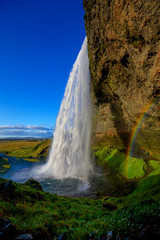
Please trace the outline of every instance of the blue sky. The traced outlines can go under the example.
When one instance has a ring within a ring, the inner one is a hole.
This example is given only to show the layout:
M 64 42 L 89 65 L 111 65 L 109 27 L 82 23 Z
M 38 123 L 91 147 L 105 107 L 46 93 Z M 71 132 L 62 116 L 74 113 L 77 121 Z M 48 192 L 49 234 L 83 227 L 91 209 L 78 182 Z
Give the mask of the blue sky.
M 84 24 L 84 12 L 82 0 L 28 0 L 1 0 L 0 3 L 0 138 L 6 136 L 38 136 L 38 130 L 41 137 L 51 136 L 54 128 L 56 119 L 67 82 L 70 71 L 80 49 L 86 34 Z

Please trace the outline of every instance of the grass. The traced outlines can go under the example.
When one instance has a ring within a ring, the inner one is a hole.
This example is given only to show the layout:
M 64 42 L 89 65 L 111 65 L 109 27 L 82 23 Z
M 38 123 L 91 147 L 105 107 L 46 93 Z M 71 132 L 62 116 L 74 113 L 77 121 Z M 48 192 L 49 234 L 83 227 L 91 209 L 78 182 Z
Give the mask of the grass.
M 14 149 L 12 150 L 10 149 L 13 149 L 9 146 L 7 153 L 9 156 L 23 158 L 27 158 L 25 159 L 31 158 L 29 159 L 35 161 L 35 159 L 40 158 L 46 158 L 47 155 L 49 150 L 49 147 L 51 143 L 51 139 L 47 139 L 49 140 L 35 142 L 18 142 L 16 141 L 11 144 L 14 145 Z M 24 145 L 22 144 L 24 143 Z M 5 147 L 7 147 L 6 145 Z
M 11 167 L 8 162 L 8 160 L 9 159 L 0 157 L 0 173 L 6 171 Z
M 50 231 L 57 237 L 66 231 L 68 236 L 69 234 L 69 239 L 76 239 L 76 235 L 80 237 L 77 239 L 83 239 L 98 226 L 99 230 L 99 234 L 101 233 L 100 229 L 102 228 L 103 224 L 99 223 L 98 219 L 100 219 L 105 216 L 106 210 L 102 208 L 102 201 L 95 201 L 88 199 L 76 199 L 72 198 L 60 197 L 50 194 L 39 191 L 27 185 L 23 184 L 14 184 L 16 188 L 15 192 L 10 195 L 0 195 L 0 217 L 9 217 L 15 225 L 19 233 L 28 232 L 35 233 L 39 227 L 43 232 L 47 232 L 47 225 L 50 226 Z M 103 232 L 105 231 L 103 228 Z
M 21 148 L 31 148 L 35 146 L 39 143 L 42 141 L 36 140 L 38 141 L 34 140 L 36 141 L 28 140 L 8 140 L 2 141 L 1 139 L 0 144 L 0 153 L 2 153 L 11 152 Z
M 16 187 L 14 191 L 0 191 L 0 217 L 11 219 L 17 230 L 17 234 L 32 233 L 40 232 L 44 240 L 47 239 L 51 240 L 55 239 L 65 232 L 67 239 L 72 240 L 76 239 L 83 240 L 91 238 L 98 239 L 103 236 L 107 236 L 109 230 L 122 234 L 123 237 L 129 237 L 132 233 L 136 234 L 136 239 L 141 239 L 141 226 L 150 223 L 157 223 L 160 213 L 160 161 L 156 160 L 150 160 L 145 162 L 144 159 L 132 158 L 128 161 L 123 150 L 108 146 L 95 147 L 95 157 L 98 162 L 110 167 L 119 180 L 125 177 L 127 183 L 134 182 L 136 183 L 131 191 L 125 192 L 125 187 L 130 185 L 123 184 L 122 189 L 122 194 L 115 194 L 107 195 L 95 200 L 84 198 L 61 197 L 53 194 L 43 192 L 37 181 L 29 181 L 24 184 L 13 183 Z M 38 156 L 43 153 L 45 153 L 44 149 L 48 149 L 49 141 L 44 141 L 29 149 L 32 156 Z M 7 165 L 7 159 L 0 158 L 1 167 Z M 111 205 L 114 206 L 114 210 L 107 206 Z M 8 180 L 0 179 L 0 183 Z M 20 148 L 19 153 L 23 151 Z
M 67 239 L 90 239 L 88 238 L 93 235 L 97 239 L 104 234 L 106 236 L 108 231 L 111 230 L 122 233 L 124 237 L 133 232 L 140 235 L 140 230 L 139 228 L 141 223 L 156 222 L 159 215 L 159 204 L 158 195 L 160 198 L 160 192 L 156 192 L 152 190 L 152 196 L 150 193 L 155 182 L 149 181 L 151 185 L 144 188 L 144 183 L 141 182 L 137 190 L 125 197 L 119 198 L 113 198 L 94 200 L 83 198 L 78 199 L 58 196 L 54 194 L 50 194 L 36 189 L 37 185 L 34 183 L 30 185 L 13 183 L 16 187 L 15 191 L 11 193 L 7 192 L 2 194 L 0 192 L 0 216 L 6 218 L 10 218 L 15 225 L 19 234 L 24 233 L 31 233 L 33 234 L 38 231 L 44 234 L 44 239 L 58 239 L 56 238 L 65 232 Z M 117 210 L 111 211 L 104 207 L 104 202 L 111 202 L 117 206 Z M 139 194 L 142 193 L 142 185 L 143 189 L 144 199 L 152 200 L 154 197 L 154 201 L 142 202 L 142 198 L 139 198 Z M 0 182 L 4 181 L 2 178 Z M 157 188 L 153 190 L 158 190 Z

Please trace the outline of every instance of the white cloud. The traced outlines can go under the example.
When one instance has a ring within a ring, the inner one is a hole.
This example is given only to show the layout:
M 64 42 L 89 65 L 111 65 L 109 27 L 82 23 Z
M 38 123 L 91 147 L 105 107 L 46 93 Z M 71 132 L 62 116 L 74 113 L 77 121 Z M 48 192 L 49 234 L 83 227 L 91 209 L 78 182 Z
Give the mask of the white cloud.
M 3 129 L 1 130 L 8 129 L 14 129 L 29 130 L 53 130 L 53 128 L 49 128 L 43 125 L 30 125 L 32 126 L 28 125 L 30 126 L 18 125 L 0 125 L 0 130 Z
M 18 125 L 0 125 L 0 138 L 11 138 L 9 137 L 15 138 L 19 137 L 26 138 L 30 137 L 37 138 L 48 138 L 52 137 L 53 133 L 53 128 L 50 128 L 43 125 L 34 125 L 30 126 Z

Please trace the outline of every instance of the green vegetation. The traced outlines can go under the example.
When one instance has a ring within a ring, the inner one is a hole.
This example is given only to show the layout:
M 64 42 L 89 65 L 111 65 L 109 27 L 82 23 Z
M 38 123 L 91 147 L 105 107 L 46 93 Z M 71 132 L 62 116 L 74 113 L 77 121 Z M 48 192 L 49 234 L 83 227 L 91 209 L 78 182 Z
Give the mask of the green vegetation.
M 133 179 L 134 180 L 139 181 L 134 191 L 126 196 L 120 197 L 122 198 L 117 197 L 113 197 L 103 200 L 107 203 L 115 204 L 119 208 L 123 208 L 127 206 L 130 207 L 134 204 L 144 204 L 144 206 L 149 203 L 149 204 L 154 205 L 154 203 L 158 202 L 160 198 L 160 162 L 156 160 L 151 160 L 145 163 L 143 159 L 131 158 L 127 159 L 125 155 L 122 151 L 115 149 L 110 148 L 112 147 L 104 147 L 98 150 L 95 154 L 97 160 L 102 162 L 113 168 L 120 175 L 125 177 L 129 180 Z M 125 171 L 127 168 L 127 172 Z
M 9 217 L 15 225 L 19 233 L 24 233 L 26 232 L 35 233 L 38 229 L 45 234 L 45 239 L 53 239 L 66 232 L 67 239 L 87 239 L 89 235 L 94 234 L 97 240 L 102 234 L 107 234 L 107 231 L 112 229 L 125 235 L 135 231 L 138 233 L 138 229 L 141 223 L 146 223 L 152 219 L 153 223 L 158 218 L 159 210 L 158 197 L 160 197 L 160 191 L 156 188 L 147 190 L 148 186 L 144 183 L 140 182 L 138 189 L 128 196 L 121 198 L 114 198 L 94 200 L 84 198 L 78 199 L 63 197 L 46 193 L 38 189 L 38 183 L 19 184 L 15 183 L 14 184 L 16 188 L 13 192 L 0 193 L 0 216 L 5 218 Z M 105 207 L 104 203 L 114 203 L 118 208 L 116 211 L 111 211 Z M 148 187 L 152 188 L 155 182 L 150 182 L 150 186 Z M 145 203 L 144 205 L 144 200 L 149 200 Z M 4 181 L 2 178 L 0 182 Z M 142 186 L 143 188 L 143 195 L 142 192 Z M 150 194 L 152 190 L 152 196 Z
M 8 162 L 8 160 L 9 159 L 5 158 L 0 157 L 0 173 L 6 171 L 10 168 L 10 166 Z
M 51 144 L 51 139 L 50 139 L 40 142 L 34 146 L 32 148 L 31 146 L 23 148 L 20 148 L 16 150 L 12 151 L 9 152 L 8 155 L 14 157 L 27 158 L 31 158 L 35 159 L 44 158 L 47 156 L 50 144 Z
M 107 165 L 113 169 L 116 173 L 121 175 L 121 176 L 131 180 L 133 179 L 137 179 L 142 178 L 145 174 L 146 165 L 143 159 L 139 159 L 130 157 L 126 157 L 125 153 L 121 150 L 115 149 L 110 146 L 106 147 L 103 147 L 96 152 L 95 155 L 97 161 Z
M 140 203 L 145 205 L 147 203 L 154 204 L 155 202 L 159 202 L 160 196 L 160 174 L 159 176 L 160 170 L 160 164 L 157 164 L 157 165 L 154 163 L 155 170 L 150 172 L 150 173 L 147 177 L 143 178 L 139 181 L 136 189 L 132 193 L 127 196 L 120 198 L 110 198 L 108 201 L 119 205 L 119 207 L 123 207 L 127 205 L 137 204 L 141 204 Z
M 129 195 L 119 198 L 114 197 L 95 200 L 85 198 L 75 199 L 76 198 L 61 197 L 56 195 L 43 192 L 36 181 L 30 180 L 24 184 L 13 183 L 16 188 L 13 192 L 0 192 L 0 216 L 6 218 L 10 218 L 15 225 L 19 233 L 30 233 L 34 234 L 35 232 L 40 231 L 45 235 L 44 239 L 55 239 L 62 234 L 66 232 L 67 239 L 88 239 L 90 235 L 94 235 L 96 239 L 103 235 L 107 235 L 108 230 L 113 230 L 126 236 L 131 233 L 140 234 L 140 224 L 144 224 L 150 222 L 156 223 L 158 218 L 160 205 L 159 206 L 160 190 L 160 176 L 152 174 L 140 181 L 137 188 Z M 105 205 L 109 203 L 116 207 L 113 211 Z M 0 183 L 6 180 L 0 179 Z
M 149 166 L 151 167 L 156 171 L 154 171 L 150 174 L 154 175 L 153 174 L 155 175 L 156 172 L 156 174 L 160 174 L 160 162 L 159 161 L 151 160 L 149 162 Z
M 37 140 L 0 140 L 0 153 L 6 153 L 14 151 L 21 148 L 25 149 L 26 148 L 31 148 L 35 146 L 39 143 L 43 141 Z
M 121 147 L 119 149 L 111 146 L 99 146 L 94 148 L 96 161 L 111 168 L 116 177 L 115 179 L 121 182 L 120 188 L 106 195 L 100 196 L 95 200 L 84 198 L 79 198 L 63 197 L 44 192 L 38 182 L 30 180 L 23 184 L 13 183 L 15 190 L 2 190 L 0 187 L 0 216 L 4 218 L 9 218 L 16 227 L 18 234 L 29 233 L 33 234 L 39 232 L 43 235 L 43 239 L 57 239 L 57 237 L 64 233 L 66 234 L 66 239 L 88 239 L 93 236 L 97 239 L 102 236 L 106 236 L 108 231 L 111 230 L 119 233 L 126 237 L 133 233 L 136 234 L 137 239 L 141 239 L 141 224 L 156 223 L 158 220 L 160 212 L 160 162 L 157 160 L 151 160 L 145 161 L 141 158 L 127 158 L 124 151 Z M 32 157 L 39 156 L 44 149 L 48 149 L 49 140 L 40 143 L 28 151 Z M 8 160 L 0 158 L 0 165 L 2 169 L 7 164 Z M 8 181 L 0 178 L 0 183 Z M 19 154 L 22 153 L 22 149 L 19 149 Z

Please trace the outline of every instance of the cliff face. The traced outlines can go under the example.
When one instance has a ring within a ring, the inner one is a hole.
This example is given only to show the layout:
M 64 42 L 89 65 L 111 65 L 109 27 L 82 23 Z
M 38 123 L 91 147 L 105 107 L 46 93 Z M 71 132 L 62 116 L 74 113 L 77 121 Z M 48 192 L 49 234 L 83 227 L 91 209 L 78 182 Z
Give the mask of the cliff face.
M 92 87 L 93 102 L 95 107 L 94 118 L 94 141 L 104 141 L 107 137 L 114 136 L 114 138 L 120 137 L 124 145 L 127 145 L 130 134 L 137 121 L 143 113 L 145 106 L 150 102 L 154 101 L 160 93 L 160 0 L 84 0 L 84 7 L 86 12 L 85 19 L 85 24 L 88 40 L 88 46 Z M 158 114 L 157 105 L 153 112 Z M 156 118 L 160 117 L 157 114 Z

